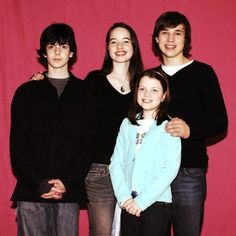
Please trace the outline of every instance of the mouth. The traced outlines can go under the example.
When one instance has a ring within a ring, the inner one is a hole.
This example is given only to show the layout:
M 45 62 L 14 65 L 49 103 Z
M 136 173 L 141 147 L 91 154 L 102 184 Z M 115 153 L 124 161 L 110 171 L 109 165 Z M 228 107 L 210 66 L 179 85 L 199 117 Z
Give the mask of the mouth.
M 126 51 L 118 51 L 114 53 L 116 54 L 114 55 L 118 56 L 122 56 L 126 55 Z
M 173 49 L 177 46 L 173 45 L 166 45 L 164 46 L 168 49 Z
M 151 103 L 153 101 L 149 99 L 143 99 L 142 101 L 145 103 Z

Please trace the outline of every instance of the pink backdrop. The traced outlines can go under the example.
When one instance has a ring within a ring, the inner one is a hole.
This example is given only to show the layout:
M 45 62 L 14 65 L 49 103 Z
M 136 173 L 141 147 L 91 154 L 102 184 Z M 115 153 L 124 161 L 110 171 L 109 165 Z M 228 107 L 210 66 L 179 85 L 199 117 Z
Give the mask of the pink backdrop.
M 236 131 L 236 111 L 233 102 L 235 95 L 235 73 L 236 64 L 233 58 L 235 51 L 236 27 L 236 17 L 235 12 L 236 4 L 234 0 L 210 0 L 200 1 L 177 0 L 169 1 L 147 0 L 72 0 L 68 1 L 60 0 L 41 1 L 37 0 L 0 0 L 0 25 L 1 29 L 0 46 L 0 160 L 0 235 L 16 235 L 16 227 L 14 210 L 10 208 L 11 204 L 9 199 L 16 181 L 12 174 L 9 159 L 8 143 L 10 119 L 10 103 L 15 90 L 20 84 L 28 80 L 33 73 L 43 69 L 36 61 L 36 50 L 39 46 L 39 39 L 41 31 L 48 25 L 54 22 L 64 22 L 70 24 L 75 29 L 78 46 L 78 61 L 74 68 L 73 72 L 82 79 L 89 71 L 100 67 L 103 60 L 104 50 L 104 40 L 107 29 L 116 21 L 123 21 L 131 25 L 137 32 L 140 42 L 145 68 L 155 66 L 159 63 L 152 53 L 151 48 L 151 36 L 155 20 L 160 13 L 169 10 L 175 10 L 183 12 L 190 20 L 193 30 L 193 48 L 192 53 L 194 58 L 211 64 L 218 75 L 229 115 L 229 129 L 227 137 L 217 144 L 209 147 L 209 155 L 208 188 L 205 217 L 202 236 L 236 236 L 236 230 L 235 218 L 236 206 L 235 202 L 236 196 L 236 173 L 235 169 L 236 159 L 235 135 Z M 80 222 L 81 236 L 86 236 L 88 231 L 87 212 L 82 210 Z

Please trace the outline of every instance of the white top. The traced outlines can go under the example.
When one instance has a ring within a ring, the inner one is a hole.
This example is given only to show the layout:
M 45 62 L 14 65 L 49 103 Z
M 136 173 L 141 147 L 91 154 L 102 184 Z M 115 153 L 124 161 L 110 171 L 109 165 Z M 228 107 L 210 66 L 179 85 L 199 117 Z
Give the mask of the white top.
M 194 60 L 192 60 L 184 64 L 176 66 L 166 66 L 162 64 L 161 66 L 163 71 L 167 74 L 171 76 L 173 75 L 180 70 L 185 67 L 192 63 Z

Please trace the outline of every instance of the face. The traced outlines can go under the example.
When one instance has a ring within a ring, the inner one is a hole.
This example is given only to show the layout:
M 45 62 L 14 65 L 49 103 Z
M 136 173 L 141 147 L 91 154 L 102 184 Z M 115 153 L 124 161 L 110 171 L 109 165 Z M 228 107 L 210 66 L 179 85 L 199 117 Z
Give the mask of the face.
M 45 57 L 47 58 L 49 68 L 58 69 L 67 68 L 68 66 L 68 64 L 69 58 L 73 56 L 73 52 L 70 52 L 70 48 L 68 44 L 64 44 L 60 45 L 56 43 L 55 45 L 49 44 L 46 47 L 46 53 Z
M 183 56 L 183 52 L 185 40 L 185 30 L 183 25 L 181 24 L 173 28 L 167 28 L 160 31 L 158 36 L 156 37 L 156 41 L 159 45 L 160 50 L 162 51 L 164 61 L 166 59 L 181 59 L 185 56 Z
M 144 118 L 150 119 L 156 117 L 156 113 L 160 104 L 165 98 L 165 94 L 163 91 L 162 85 L 161 85 L 160 81 L 154 78 L 151 78 L 147 76 L 145 76 L 141 78 L 138 89 L 137 98 L 137 102 L 143 109 L 143 114 Z
M 129 62 L 133 55 L 133 48 L 129 31 L 127 29 L 120 27 L 118 27 L 111 31 L 110 38 L 108 46 L 109 53 L 111 58 L 112 58 L 113 62 L 120 63 L 122 63 Z

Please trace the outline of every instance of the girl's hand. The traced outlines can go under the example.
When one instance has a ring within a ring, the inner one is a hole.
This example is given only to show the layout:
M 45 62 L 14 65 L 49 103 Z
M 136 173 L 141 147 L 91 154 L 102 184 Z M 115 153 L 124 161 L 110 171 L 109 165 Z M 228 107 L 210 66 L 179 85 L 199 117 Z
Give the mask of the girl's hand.
M 134 215 L 138 217 L 140 217 L 141 211 L 141 210 L 137 204 L 133 201 L 130 205 L 128 205 L 125 209 L 128 213 Z
M 41 71 L 36 73 L 31 77 L 31 80 L 36 80 L 37 81 L 45 79 L 44 78 L 44 76 Z

